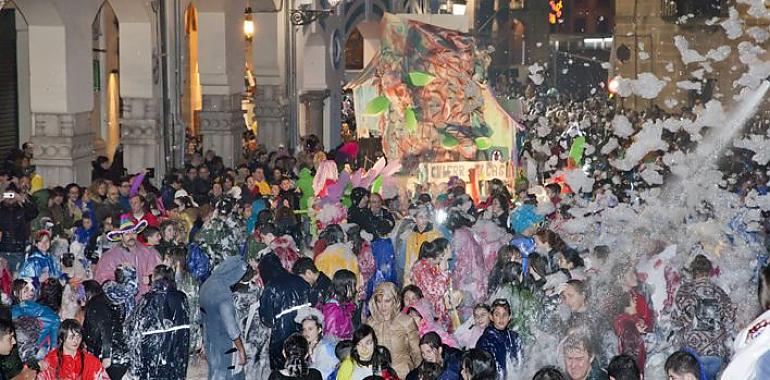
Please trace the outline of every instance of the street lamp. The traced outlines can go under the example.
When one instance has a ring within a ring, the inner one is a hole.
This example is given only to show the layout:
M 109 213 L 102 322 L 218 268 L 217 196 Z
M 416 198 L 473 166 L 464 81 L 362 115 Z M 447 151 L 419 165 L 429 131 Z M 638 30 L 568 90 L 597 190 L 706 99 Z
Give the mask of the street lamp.
M 290 10 L 290 21 L 294 26 L 301 26 L 308 25 L 319 19 L 325 18 L 329 15 L 334 13 L 334 9 L 341 0 L 327 0 L 330 9 L 311 9 L 307 8 L 307 4 L 300 6 L 300 9 L 294 9 Z
M 255 32 L 255 28 L 253 18 L 253 12 L 250 6 L 245 9 L 244 16 L 244 20 L 243 27 L 244 33 L 246 40 L 251 41 L 253 37 Z

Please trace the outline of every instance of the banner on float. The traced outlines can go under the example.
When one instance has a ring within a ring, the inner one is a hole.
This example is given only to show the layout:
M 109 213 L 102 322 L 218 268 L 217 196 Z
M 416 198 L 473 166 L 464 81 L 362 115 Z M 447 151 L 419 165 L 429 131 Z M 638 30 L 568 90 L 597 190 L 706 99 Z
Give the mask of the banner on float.
M 448 182 L 450 178 L 455 176 L 468 183 L 470 180 L 469 174 L 472 169 L 476 169 L 477 177 L 478 181 L 486 181 L 496 178 L 505 181 L 508 177 L 508 167 L 509 163 L 506 161 L 459 161 L 455 162 L 425 163 L 419 164 L 418 177 L 419 183 L 444 183 Z

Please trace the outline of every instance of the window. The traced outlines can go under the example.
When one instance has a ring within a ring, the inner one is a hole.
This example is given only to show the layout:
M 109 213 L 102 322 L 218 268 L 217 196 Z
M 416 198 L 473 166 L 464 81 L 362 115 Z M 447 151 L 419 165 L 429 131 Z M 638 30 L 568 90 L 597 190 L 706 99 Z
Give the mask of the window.
M 363 38 L 359 30 L 356 28 L 349 36 L 345 46 L 345 66 L 346 70 L 362 70 L 364 67 L 364 53 Z
M 610 23 L 609 22 L 605 16 L 600 16 L 597 18 L 596 25 L 596 32 L 600 34 L 609 34 L 612 32 Z

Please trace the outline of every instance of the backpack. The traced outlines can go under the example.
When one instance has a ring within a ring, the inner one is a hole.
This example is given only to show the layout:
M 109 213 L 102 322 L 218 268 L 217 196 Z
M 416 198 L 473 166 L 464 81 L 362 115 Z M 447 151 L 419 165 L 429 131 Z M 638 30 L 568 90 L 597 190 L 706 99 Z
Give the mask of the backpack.
M 693 330 L 698 331 L 717 331 L 721 325 L 721 307 L 717 298 L 705 298 L 699 297 L 695 309 L 695 317 L 693 323 Z
M 197 243 L 190 243 L 188 247 L 187 263 L 188 272 L 201 284 L 207 279 L 211 271 L 211 266 L 210 259 L 203 250 Z

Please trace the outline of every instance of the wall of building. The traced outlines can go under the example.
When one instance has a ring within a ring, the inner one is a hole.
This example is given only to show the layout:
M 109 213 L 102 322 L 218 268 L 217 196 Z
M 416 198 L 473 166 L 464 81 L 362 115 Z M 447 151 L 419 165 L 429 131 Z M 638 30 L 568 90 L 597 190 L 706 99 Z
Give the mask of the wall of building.
M 13 6 L 18 9 L 21 22 L 18 41 L 21 49 L 17 59 L 22 86 L 20 92 L 20 135 L 23 141 L 30 140 L 35 144 L 34 163 L 48 185 L 90 182 L 91 161 L 102 152 L 98 140 L 111 135 L 115 138 L 116 130 L 105 130 L 106 96 L 92 96 L 94 83 L 93 60 L 93 22 L 105 0 L 15 0 Z M 118 23 L 118 35 L 107 33 L 97 47 L 105 50 L 100 79 L 102 91 L 120 92 L 120 141 L 124 144 L 128 172 L 137 172 L 146 167 L 156 168 L 161 175 L 164 162 L 160 83 L 156 14 L 150 0 L 106 0 Z M 243 88 L 244 49 L 242 23 L 246 1 L 194 0 L 193 5 L 201 9 L 201 26 L 207 33 L 199 44 L 202 60 L 203 130 L 207 148 L 218 150 L 228 164 L 233 164 L 238 153 L 241 128 L 240 99 Z M 171 15 L 175 5 L 184 10 L 191 1 L 163 0 Z M 274 66 L 265 78 L 275 77 L 279 63 L 272 62 Z M 99 29 L 104 29 L 116 20 L 104 19 Z

